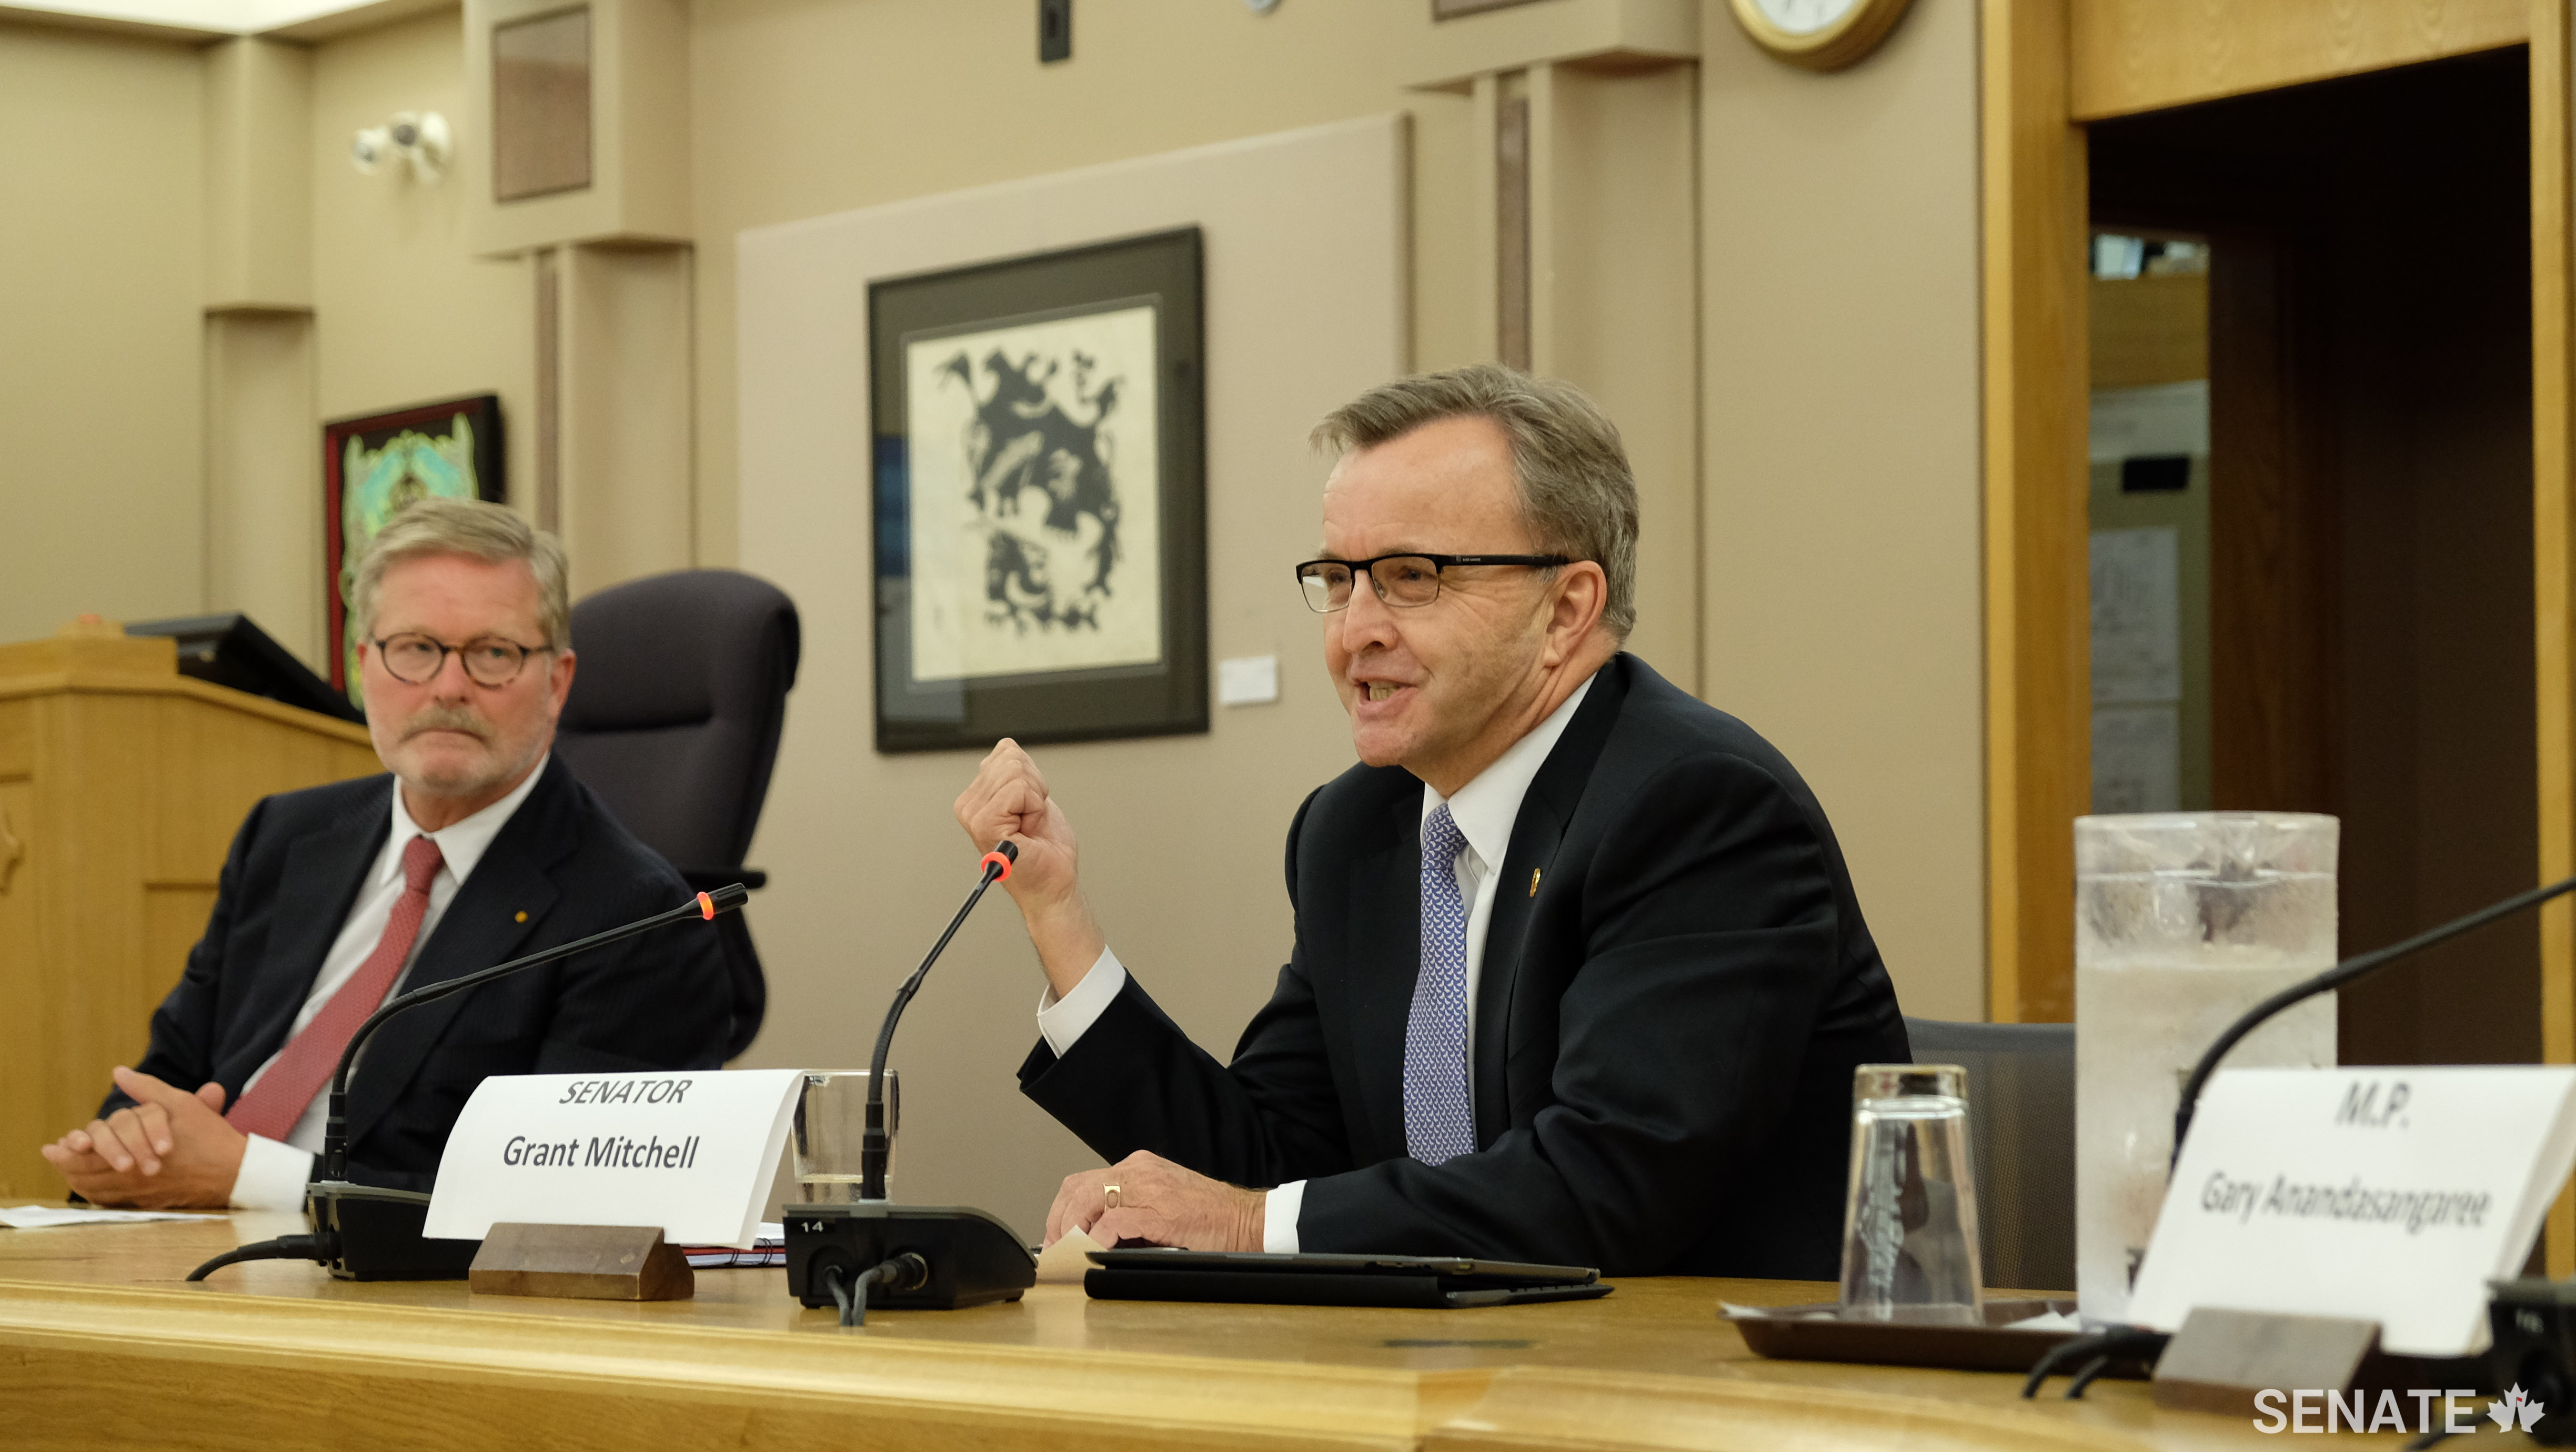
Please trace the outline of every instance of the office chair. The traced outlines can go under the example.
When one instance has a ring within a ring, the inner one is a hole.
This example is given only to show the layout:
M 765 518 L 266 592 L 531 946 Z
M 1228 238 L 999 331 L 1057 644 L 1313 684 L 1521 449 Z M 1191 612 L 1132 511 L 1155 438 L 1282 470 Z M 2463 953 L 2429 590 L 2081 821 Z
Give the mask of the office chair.
M 705 890 L 734 881 L 764 887 L 766 874 L 742 866 L 768 789 L 800 649 L 799 615 L 787 595 L 754 576 L 727 570 L 687 570 L 643 578 L 596 592 L 576 604 L 570 613 L 578 666 L 554 745 L 574 775 L 602 799 L 619 822 L 678 869 L 693 889 Z M 737 1057 L 757 1033 L 765 1013 L 766 983 L 743 912 L 716 918 L 734 991 L 726 1058 Z
M 1976 1175 L 1983 1279 L 1992 1288 L 2072 1291 L 2075 1283 L 2074 1030 L 2070 1024 L 1997 1024 L 1936 1021 L 1908 1017 L 1905 1022 L 1916 1063 L 1956 1063 L 1967 1069 L 1972 1163 Z

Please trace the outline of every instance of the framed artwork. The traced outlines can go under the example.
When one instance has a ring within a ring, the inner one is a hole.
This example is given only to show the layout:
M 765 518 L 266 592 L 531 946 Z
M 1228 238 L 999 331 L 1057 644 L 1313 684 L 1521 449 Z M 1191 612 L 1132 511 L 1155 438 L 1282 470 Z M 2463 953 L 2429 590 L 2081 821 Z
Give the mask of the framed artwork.
M 1034 743 L 1207 731 L 1208 727 L 1201 236 L 1192 228 L 871 284 L 869 300 L 874 475 L 876 745 L 883 752 L 985 747 L 1003 735 Z
M 348 604 L 356 563 L 373 537 L 396 512 L 416 498 L 435 497 L 504 501 L 504 453 L 498 396 L 485 394 L 323 424 L 325 572 L 328 633 L 336 644 L 330 674 L 332 686 L 363 710 L 356 648 L 360 640 Z

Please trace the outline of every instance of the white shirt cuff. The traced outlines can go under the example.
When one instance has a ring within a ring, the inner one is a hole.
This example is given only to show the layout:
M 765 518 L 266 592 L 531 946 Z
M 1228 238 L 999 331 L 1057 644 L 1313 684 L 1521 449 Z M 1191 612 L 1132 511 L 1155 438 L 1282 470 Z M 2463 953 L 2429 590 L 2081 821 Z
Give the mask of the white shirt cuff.
M 249 1136 L 230 1196 L 231 1207 L 239 1209 L 296 1211 L 302 1209 L 306 1187 L 312 1176 L 315 1156 L 283 1143 L 254 1134 Z
M 1267 1192 L 1265 1199 L 1262 1250 L 1269 1253 L 1296 1254 L 1300 1249 L 1298 1224 L 1306 1181 L 1300 1180 L 1281 1185 Z
M 1057 1057 L 1063 1058 L 1122 991 L 1129 975 L 1107 946 L 1071 992 L 1058 1000 L 1051 987 L 1042 995 L 1037 1016 L 1041 1034 Z

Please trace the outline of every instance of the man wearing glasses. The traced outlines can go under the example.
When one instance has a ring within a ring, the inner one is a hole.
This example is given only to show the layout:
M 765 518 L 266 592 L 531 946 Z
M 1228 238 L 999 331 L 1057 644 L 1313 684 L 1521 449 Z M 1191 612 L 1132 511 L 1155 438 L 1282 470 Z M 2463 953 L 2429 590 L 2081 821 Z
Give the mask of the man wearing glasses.
M 358 1025 L 387 997 L 629 922 L 687 899 L 679 874 L 625 831 L 549 752 L 575 669 L 562 548 L 497 504 L 437 499 L 415 502 L 385 525 L 356 567 L 351 591 L 370 734 L 390 774 L 274 796 L 256 805 L 231 846 L 208 929 L 151 1022 L 150 1046 L 134 1067 L 119 1067 L 98 1119 L 42 1150 L 75 1191 L 100 1205 L 297 1209 L 322 1142 L 328 1078 Z M 486 1075 L 716 1067 L 728 1027 L 729 985 L 713 935 L 673 932 L 638 937 L 397 1016 L 367 1042 L 350 1084 L 351 1180 L 426 1190 L 458 1111 Z
M 1296 566 L 1361 763 L 1310 795 L 1288 830 L 1287 877 L 1296 937 L 1272 997 L 1223 1064 L 1186 1039 L 1116 956 L 1079 890 L 1072 825 L 1027 753 L 1002 741 L 956 806 L 979 851 L 1007 835 L 1021 851 L 1009 883 L 1049 980 L 1023 1090 L 1114 1164 L 1064 1181 L 1046 1230 L 1213 1250 L 1451 1254 L 1595 1266 L 1607 1271 L 1824 1279 L 1837 1274 L 1854 1065 L 1910 1058 L 1897 1004 L 1822 808 L 1786 760 L 1748 727 L 1681 692 L 1620 646 L 1632 623 L 1637 502 L 1616 429 L 1573 388 L 1483 365 L 1386 384 L 1332 414 L 1315 435 L 1342 455 L 1323 492 L 1322 557 Z

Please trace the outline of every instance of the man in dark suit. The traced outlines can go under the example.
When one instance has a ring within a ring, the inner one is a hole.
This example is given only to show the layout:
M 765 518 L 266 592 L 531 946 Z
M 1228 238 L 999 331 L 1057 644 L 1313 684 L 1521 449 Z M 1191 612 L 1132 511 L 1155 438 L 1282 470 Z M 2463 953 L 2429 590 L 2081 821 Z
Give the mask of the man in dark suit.
M 1909 1057 L 1899 1011 L 1823 810 L 1786 760 L 1744 724 L 1693 699 L 1618 647 L 1633 621 L 1636 492 L 1614 428 L 1577 391 L 1488 365 L 1390 383 L 1345 406 L 1317 431 L 1343 454 L 1323 494 L 1323 558 L 1297 566 L 1362 763 L 1310 795 L 1288 831 L 1287 874 L 1296 941 L 1272 997 L 1224 1065 L 1186 1039 L 1117 960 L 1078 890 L 1075 834 L 1028 754 L 1004 741 L 958 801 L 958 818 L 981 847 L 1008 835 L 1021 847 L 1013 892 L 1051 984 L 1023 1089 L 1115 1165 L 1066 1179 L 1047 1229 L 1208 1249 L 1457 1254 L 1597 1266 L 1610 1271 L 1820 1279 L 1836 1275 L 1855 1065 Z
M 254 807 L 229 852 L 208 929 L 152 1020 L 150 1046 L 134 1068 L 120 1067 L 98 1120 L 43 1149 L 76 1192 L 106 1206 L 295 1208 L 321 1145 L 329 1075 L 360 1022 L 392 993 L 452 978 L 672 907 L 689 895 L 676 871 L 622 829 L 549 751 L 574 671 L 561 547 L 496 504 L 426 499 L 389 521 L 356 569 L 352 594 L 369 730 L 390 774 L 269 797 Z M 401 1188 L 428 1189 L 457 1113 L 486 1075 L 717 1067 L 728 1023 L 729 986 L 715 935 L 682 928 L 627 940 L 394 1017 L 363 1047 L 349 1090 L 350 1179 Z

